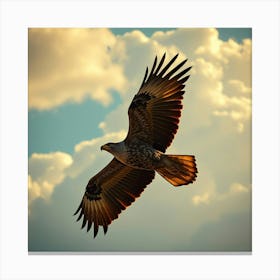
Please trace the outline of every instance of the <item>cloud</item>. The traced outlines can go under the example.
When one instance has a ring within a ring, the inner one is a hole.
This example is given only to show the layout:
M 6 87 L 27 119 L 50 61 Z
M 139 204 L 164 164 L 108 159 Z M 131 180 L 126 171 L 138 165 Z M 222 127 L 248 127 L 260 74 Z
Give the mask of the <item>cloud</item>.
M 112 102 L 111 90 L 124 91 L 127 82 L 120 64 L 114 62 L 109 50 L 115 48 L 116 38 L 108 29 L 75 29 L 69 28 L 65 29 L 55 28 L 31 28 L 29 31 L 28 43 L 29 103 L 29 108 L 33 108 L 41 110 L 51 109 L 67 102 L 81 102 L 88 96 L 106 106 Z
M 233 193 L 247 193 L 251 190 L 249 188 L 244 186 L 241 184 L 237 183 L 233 183 L 230 187 L 230 192 Z
M 250 94 L 251 92 L 251 88 L 246 86 L 243 81 L 237 80 L 229 80 L 228 82 L 233 88 L 236 95 L 240 93 L 240 95 L 246 94 Z
M 65 153 L 59 152 L 53 152 L 55 153 L 41 154 L 35 153 L 29 158 L 28 167 L 29 171 L 28 180 L 28 184 L 29 204 L 37 198 L 42 198 L 46 200 L 50 198 L 56 185 L 60 183 L 64 180 L 65 176 L 65 172 L 66 168 L 70 166 L 73 161 L 71 155 Z
M 229 200 L 232 200 L 234 196 L 238 195 L 242 195 L 243 193 L 247 194 L 247 193 L 251 192 L 250 187 L 247 187 L 239 183 L 232 183 L 228 189 L 227 192 L 223 193 L 218 193 L 215 189 L 214 191 L 208 190 L 199 195 L 195 195 L 192 197 L 192 201 L 195 206 L 198 206 L 203 204 L 207 204 L 214 203 L 216 206 L 218 202 Z
M 209 193 L 207 192 L 201 195 L 197 195 L 193 196 L 192 200 L 194 204 L 194 205 L 198 205 L 202 203 L 204 203 L 208 204 L 209 202 Z
M 241 134 L 244 130 L 244 126 L 250 122 L 251 110 L 251 40 L 244 40 L 242 44 L 237 43 L 231 39 L 225 42 L 219 39 L 217 29 L 180 29 L 166 32 L 157 32 L 150 38 L 146 37 L 142 32 L 136 31 L 117 37 L 116 46 L 121 45 L 128 55 L 118 61 L 123 65 L 125 75 L 129 81 L 128 90 L 123 92 L 124 96 L 124 100 L 123 105 L 113 112 L 100 124 L 100 128 L 107 132 L 113 131 L 109 124 L 112 123 L 119 129 L 127 129 L 127 108 L 133 96 L 137 91 L 144 74 L 144 70 L 146 66 L 150 67 L 156 53 L 159 56 L 166 52 L 169 58 L 179 52 L 180 54 L 178 63 L 187 57 L 189 60 L 188 64 L 193 66 L 191 73 L 191 77 L 187 84 L 186 91 L 191 94 L 188 101 L 195 104 L 187 107 L 196 121 L 192 125 L 199 127 L 206 125 L 210 125 L 210 122 L 216 118 L 230 118 L 234 123 L 235 131 Z M 117 118 L 120 120 L 117 124 L 109 119 Z M 195 106 L 199 103 L 199 111 Z M 188 103 L 185 98 L 184 102 Z
M 180 52 L 178 63 L 186 57 L 189 57 L 188 65 L 193 65 L 190 78 L 187 83 L 182 115 L 178 132 L 171 147 L 167 149 L 167 153 L 195 154 L 199 172 L 196 182 L 190 186 L 174 188 L 158 175 L 152 183 L 128 210 L 123 212 L 118 220 L 113 222 L 106 237 L 98 237 L 93 246 L 89 235 L 78 232 L 77 225 L 70 220 L 63 228 L 67 227 L 69 232 L 68 241 L 61 245 L 56 240 L 58 236 L 63 236 L 63 229 L 58 229 L 52 240 L 48 239 L 52 247 L 57 249 L 106 251 L 117 250 L 139 251 L 144 250 L 194 250 L 222 248 L 229 250 L 240 250 L 250 248 L 251 240 L 250 232 L 251 196 L 251 40 L 245 40 L 240 44 L 232 40 L 224 41 L 219 39 L 217 29 L 180 29 L 166 32 L 157 32 L 150 38 L 139 31 L 130 32 L 120 36 L 114 36 L 113 47 L 108 51 L 113 62 L 121 68 L 127 82 L 120 94 L 124 101 L 106 117 L 98 126 L 104 131 L 104 136 L 79 143 L 75 147 L 71 157 L 73 162 L 62 170 L 63 180 L 59 182 L 61 188 L 54 188 L 52 196 L 56 215 L 52 214 L 57 223 L 69 214 L 64 209 L 59 212 L 61 199 L 67 194 L 67 207 L 75 202 L 78 204 L 88 179 L 106 165 L 112 157 L 108 154 L 99 152 L 99 147 L 106 142 L 120 141 L 125 137 L 128 126 L 127 110 L 133 96 L 137 91 L 144 74 L 145 67 L 152 64 L 155 54 L 162 55 L 166 50 L 168 57 Z M 32 248 L 48 248 L 43 238 L 36 243 L 31 242 Z M 238 236 L 238 241 L 232 239 L 239 225 L 245 229 Z M 31 181 L 35 194 L 37 179 L 31 173 Z M 37 220 L 35 224 L 40 228 L 41 221 Z M 219 240 L 214 236 L 218 232 Z M 199 244 L 204 244 L 203 249 Z

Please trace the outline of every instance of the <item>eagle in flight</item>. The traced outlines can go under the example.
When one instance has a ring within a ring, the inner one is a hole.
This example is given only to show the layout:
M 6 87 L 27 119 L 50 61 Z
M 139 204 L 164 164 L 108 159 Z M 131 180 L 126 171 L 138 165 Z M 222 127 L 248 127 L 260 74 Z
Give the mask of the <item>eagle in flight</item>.
M 171 143 L 177 131 L 182 107 L 182 101 L 184 93 L 184 83 L 188 80 L 190 67 L 183 67 L 187 60 L 182 61 L 175 67 L 171 67 L 179 55 L 174 56 L 163 68 L 165 53 L 157 65 L 157 56 L 155 59 L 150 74 L 147 67 L 143 81 L 138 92 L 134 97 L 128 109 L 129 123 L 128 134 L 124 140 L 118 143 L 107 143 L 100 148 L 110 153 L 115 157 L 106 167 L 89 180 L 82 200 L 74 215 L 79 214 L 77 222 L 83 217 L 82 228 L 87 225 L 87 232 L 93 226 L 94 238 L 97 234 L 99 226 L 103 226 L 104 235 L 112 221 L 117 219 L 122 210 L 126 209 L 144 190 L 153 180 L 156 172 L 174 186 L 186 185 L 195 182 L 197 171 L 194 155 L 173 155 L 165 154 L 166 149 Z

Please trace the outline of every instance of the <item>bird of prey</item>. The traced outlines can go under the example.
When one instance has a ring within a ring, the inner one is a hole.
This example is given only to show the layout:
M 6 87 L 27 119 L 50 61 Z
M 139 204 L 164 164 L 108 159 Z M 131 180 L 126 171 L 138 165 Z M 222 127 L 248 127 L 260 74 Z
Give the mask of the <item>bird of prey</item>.
M 134 97 L 128 109 L 129 123 L 129 129 L 126 138 L 118 143 L 107 143 L 100 148 L 110 153 L 114 156 L 109 164 L 89 180 L 81 202 L 74 215 L 79 214 L 77 221 L 83 217 L 82 228 L 86 226 L 88 232 L 93 224 L 94 239 L 98 232 L 99 226 L 103 227 L 104 235 L 113 220 L 117 219 L 119 214 L 133 202 L 153 180 L 156 172 L 174 186 L 186 185 L 194 182 L 197 175 L 195 157 L 191 155 L 175 155 L 165 154 L 166 149 L 171 143 L 178 129 L 179 119 L 181 114 L 185 83 L 189 77 L 188 73 L 191 67 L 183 67 L 187 60 L 182 61 L 175 67 L 171 67 L 179 55 L 174 56 L 163 68 L 165 53 L 157 64 L 156 56 L 150 74 L 147 66 L 143 81 L 138 92 Z

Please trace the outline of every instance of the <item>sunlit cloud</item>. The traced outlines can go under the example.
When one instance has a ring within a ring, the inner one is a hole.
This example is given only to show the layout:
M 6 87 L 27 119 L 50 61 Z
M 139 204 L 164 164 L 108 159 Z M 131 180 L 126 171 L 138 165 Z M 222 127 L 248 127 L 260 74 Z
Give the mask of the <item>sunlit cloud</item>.
M 204 204 L 202 203 L 207 204 L 209 203 L 209 193 L 207 192 L 201 195 L 197 195 L 193 196 L 192 200 L 194 204 L 195 205 Z
M 29 31 L 29 56 L 28 54 L 29 62 L 28 66 L 29 78 L 29 108 L 33 108 L 41 110 L 51 109 L 67 102 L 82 102 L 86 97 L 90 97 L 105 106 L 112 102 L 111 90 L 123 91 L 126 87 L 127 81 L 123 73 L 123 69 L 120 64 L 114 62 L 110 49 L 114 49 L 117 38 L 107 29 L 87 29 L 31 28 Z
M 229 80 L 228 82 L 235 90 L 236 95 L 240 92 L 242 94 L 250 94 L 251 92 L 251 87 L 248 87 L 244 84 L 245 83 L 239 80 Z
M 28 183 L 29 203 L 30 203 L 37 198 L 42 198 L 48 200 L 53 192 L 55 186 L 63 181 L 65 177 L 65 169 L 70 166 L 73 162 L 71 155 L 64 153 L 60 152 L 51 153 L 43 154 L 34 153 L 29 159 L 28 165 L 29 169 Z
M 244 193 L 242 192 L 248 193 L 250 190 L 250 188 L 243 185 L 239 183 L 233 183 L 230 187 L 230 192 L 233 193 Z
M 218 201 L 223 201 L 232 200 L 234 196 L 238 195 L 247 194 L 251 191 L 251 188 L 243 185 L 240 183 L 232 183 L 223 193 L 219 193 L 216 189 L 211 189 L 208 191 L 201 194 L 193 195 L 192 200 L 193 204 L 197 206 L 201 204 L 207 204 L 212 203 L 217 204 Z

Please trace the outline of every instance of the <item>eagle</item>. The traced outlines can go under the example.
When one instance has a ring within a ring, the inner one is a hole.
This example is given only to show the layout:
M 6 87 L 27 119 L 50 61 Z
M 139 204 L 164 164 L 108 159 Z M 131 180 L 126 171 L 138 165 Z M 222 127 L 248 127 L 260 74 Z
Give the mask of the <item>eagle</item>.
M 144 190 L 153 180 L 156 172 L 174 186 L 187 185 L 194 182 L 197 176 L 196 160 L 193 155 L 173 155 L 164 153 L 172 142 L 177 131 L 181 114 L 185 83 L 190 78 L 189 71 L 192 67 L 184 67 L 187 58 L 175 67 L 171 67 L 179 55 L 175 55 L 163 68 L 166 55 L 165 53 L 158 63 L 156 55 L 150 73 L 147 66 L 141 86 L 131 103 L 128 110 L 129 122 L 129 128 L 126 138 L 118 143 L 108 143 L 100 147 L 114 156 L 109 164 L 89 180 L 81 202 L 74 215 L 78 215 L 77 221 L 83 218 L 81 229 L 87 225 L 87 232 L 93 227 L 93 238 L 97 235 L 99 227 L 103 227 L 105 235 L 112 220 L 117 219 L 122 210 L 126 209 Z

